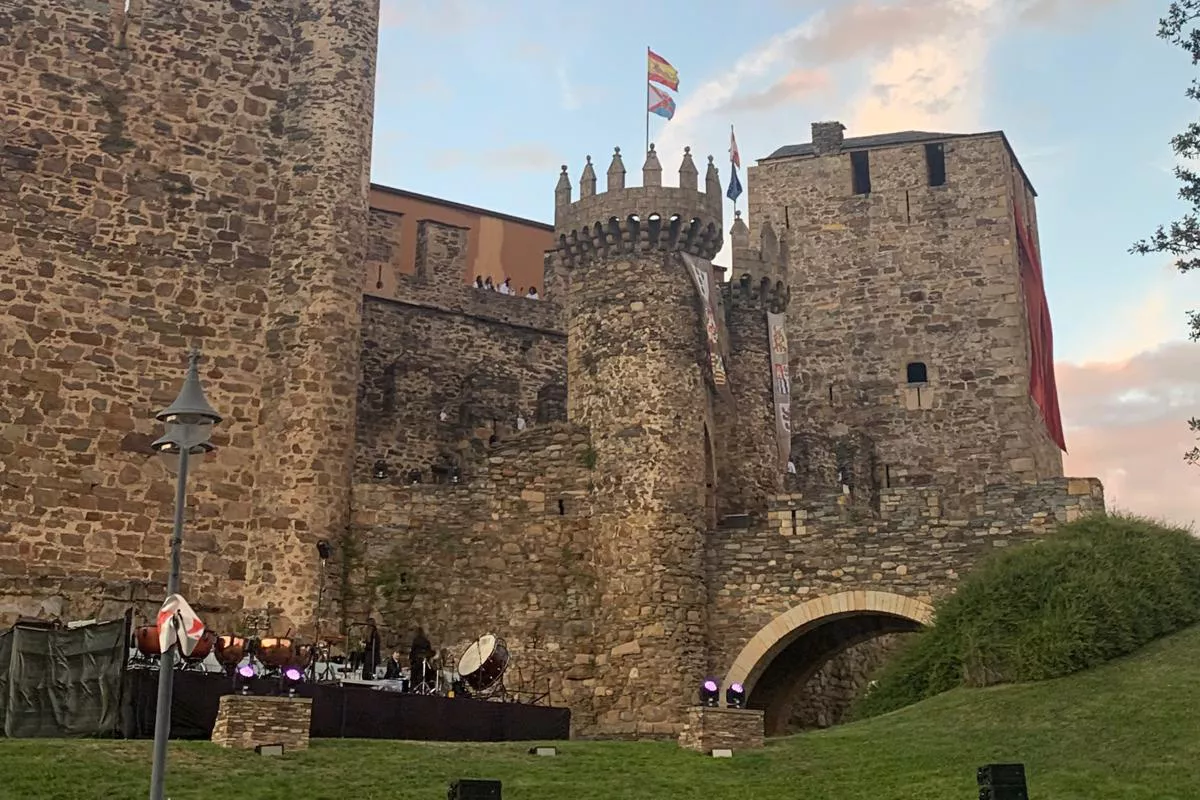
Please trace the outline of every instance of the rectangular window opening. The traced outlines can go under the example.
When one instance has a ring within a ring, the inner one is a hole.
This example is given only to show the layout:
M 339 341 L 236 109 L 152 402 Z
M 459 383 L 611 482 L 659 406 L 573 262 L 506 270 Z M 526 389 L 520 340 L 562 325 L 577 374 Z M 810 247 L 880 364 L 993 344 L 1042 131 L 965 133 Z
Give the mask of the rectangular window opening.
M 910 384 L 923 384 L 928 382 L 928 373 L 926 364 L 923 362 L 911 362 L 906 365 L 906 381 Z
M 850 153 L 852 172 L 853 193 L 861 195 L 869 194 L 871 190 L 869 151 L 857 151 Z
M 928 176 L 928 185 L 932 187 L 945 185 L 946 181 L 946 171 L 944 147 L 943 143 L 934 143 L 925 145 L 925 152 Z

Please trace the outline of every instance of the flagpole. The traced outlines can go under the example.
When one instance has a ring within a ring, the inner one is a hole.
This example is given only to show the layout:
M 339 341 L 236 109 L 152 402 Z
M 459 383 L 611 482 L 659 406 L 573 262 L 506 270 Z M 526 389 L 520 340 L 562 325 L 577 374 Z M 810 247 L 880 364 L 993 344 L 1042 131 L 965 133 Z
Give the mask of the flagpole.
M 648 153 L 649 149 L 650 105 L 650 91 L 649 76 L 647 72 L 646 85 L 645 114 L 645 142 L 644 153 Z M 646 61 L 647 69 L 651 50 L 649 46 L 647 46 Z

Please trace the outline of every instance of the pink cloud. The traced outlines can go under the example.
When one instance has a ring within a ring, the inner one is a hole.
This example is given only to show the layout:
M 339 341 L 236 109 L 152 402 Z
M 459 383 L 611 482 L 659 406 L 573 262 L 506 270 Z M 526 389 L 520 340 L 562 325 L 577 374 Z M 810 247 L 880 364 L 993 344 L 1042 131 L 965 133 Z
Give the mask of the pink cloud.
M 1136 355 L 1124 361 L 1077 364 L 1061 362 L 1055 366 L 1070 453 L 1065 460 L 1066 473 L 1075 476 L 1096 476 L 1104 482 L 1110 507 L 1184 524 L 1200 523 L 1200 469 L 1183 462 L 1183 454 L 1197 443 L 1187 425 L 1187 418 L 1200 415 L 1200 344 L 1175 342 Z

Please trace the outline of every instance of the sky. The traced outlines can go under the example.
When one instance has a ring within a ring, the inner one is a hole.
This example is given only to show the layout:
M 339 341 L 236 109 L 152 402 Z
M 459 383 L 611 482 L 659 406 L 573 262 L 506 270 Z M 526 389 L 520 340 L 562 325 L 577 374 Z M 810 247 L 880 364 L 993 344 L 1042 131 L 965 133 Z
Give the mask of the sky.
M 645 50 L 649 46 L 679 69 L 678 111 L 671 122 L 653 116 L 650 130 L 670 185 L 685 144 L 699 156 L 714 155 L 727 181 L 729 127 L 734 125 L 744 167 L 784 145 L 808 142 L 812 121 L 840 119 L 850 137 L 912 129 L 957 133 L 1004 130 L 1039 194 L 1037 207 L 1046 287 L 1054 322 L 1056 367 L 1068 445 L 1067 474 L 1098 477 L 1105 483 L 1109 507 L 1200 527 L 1200 468 L 1185 465 L 1181 456 L 1194 442 L 1184 421 L 1200 414 L 1200 344 L 1187 342 L 1186 310 L 1200 308 L 1200 274 L 1179 274 L 1168 257 L 1129 255 L 1129 245 L 1181 213 L 1169 140 L 1200 112 L 1183 91 L 1199 71 L 1182 52 L 1154 35 L 1169 0 L 744 0 L 697 13 L 702 4 L 670 0 L 642 6 L 599 5 L 545 0 L 382 0 L 372 177 L 375 182 L 546 222 L 552 221 L 554 184 L 561 164 L 567 164 L 575 184 L 587 154 L 605 169 L 615 145 L 622 148 L 632 184 L 637 182 L 645 134 Z

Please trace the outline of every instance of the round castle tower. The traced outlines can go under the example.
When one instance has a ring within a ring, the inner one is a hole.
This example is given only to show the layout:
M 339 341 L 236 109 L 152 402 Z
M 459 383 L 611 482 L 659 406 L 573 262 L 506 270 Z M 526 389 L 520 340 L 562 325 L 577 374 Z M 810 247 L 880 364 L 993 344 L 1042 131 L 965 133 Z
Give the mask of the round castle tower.
M 706 603 L 704 547 L 713 512 L 715 479 L 712 402 L 706 372 L 705 327 L 697 292 L 681 253 L 710 260 L 722 246 L 722 193 L 718 174 L 710 156 L 703 193 L 690 151 L 685 149 L 677 188 L 662 186 L 662 169 L 652 145 L 645 161 L 642 187 L 626 187 L 624 166 L 618 147 L 609 166 L 607 192 L 598 194 L 590 156 L 581 178 L 580 198 L 573 203 L 565 165 L 556 190 L 557 257 L 565 275 L 568 322 L 568 417 L 590 429 L 595 458 L 592 530 L 601 614 L 596 623 L 597 684 L 595 705 L 597 733 L 677 733 L 686 706 L 693 704 L 706 667 Z

